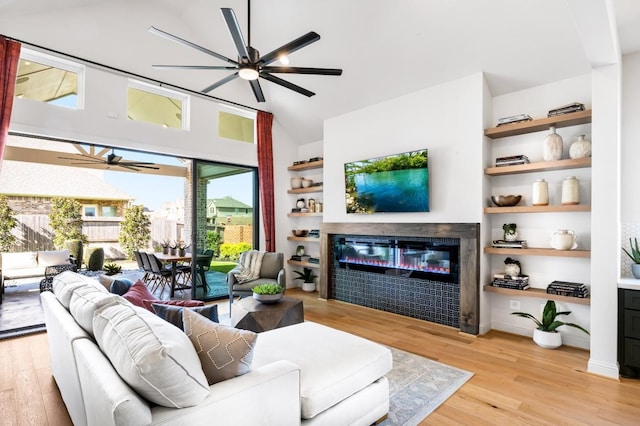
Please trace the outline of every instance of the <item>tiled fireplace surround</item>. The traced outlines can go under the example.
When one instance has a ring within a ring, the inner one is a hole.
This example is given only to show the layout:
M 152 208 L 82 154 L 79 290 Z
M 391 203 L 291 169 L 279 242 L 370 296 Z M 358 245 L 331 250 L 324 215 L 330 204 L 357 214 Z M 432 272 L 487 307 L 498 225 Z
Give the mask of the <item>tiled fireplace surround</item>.
M 457 327 L 463 332 L 476 335 L 479 331 L 479 225 L 471 223 L 449 223 L 437 224 L 415 223 L 324 223 L 321 227 L 321 264 L 322 270 L 319 288 L 321 298 L 334 298 L 352 303 Z M 384 275 L 358 270 L 348 270 L 336 268 L 337 262 L 333 239 L 346 235 L 353 235 L 376 238 L 414 238 L 455 240 L 460 242 L 459 283 L 451 283 L 441 282 L 436 279 L 417 279 L 400 276 Z M 459 306 L 451 305 L 458 302 Z

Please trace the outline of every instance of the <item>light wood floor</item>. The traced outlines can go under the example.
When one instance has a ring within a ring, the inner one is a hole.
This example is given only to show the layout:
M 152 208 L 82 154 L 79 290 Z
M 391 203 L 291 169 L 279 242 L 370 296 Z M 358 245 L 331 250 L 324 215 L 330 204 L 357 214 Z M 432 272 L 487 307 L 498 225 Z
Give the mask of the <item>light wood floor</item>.
M 556 350 L 540 349 L 528 338 L 493 331 L 485 336 L 470 337 L 450 328 L 335 301 L 324 302 L 297 289 L 287 293 L 304 299 L 305 319 L 328 325 L 391 346 L 473 372 L 474 376 L 421 424 L 430 425 L 640 425 L 640 380 L 612 380 L 587 373 L 588 351 L 566 347 Z M 0 425 L 67 425 L 71 424 L 48 366 L 48 346 L 45 334 L 0 341 Z M 228 311 L 228 301 L 220 306 L 220 312 Z

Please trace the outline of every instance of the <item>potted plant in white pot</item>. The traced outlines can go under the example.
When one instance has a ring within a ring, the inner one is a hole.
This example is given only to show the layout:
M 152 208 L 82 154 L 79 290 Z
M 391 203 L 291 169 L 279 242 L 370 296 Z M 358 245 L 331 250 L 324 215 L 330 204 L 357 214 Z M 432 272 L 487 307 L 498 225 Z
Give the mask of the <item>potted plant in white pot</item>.
M 587 330 L 577 324 L 564 322 L 556 319 L 559 315 L 569 315 L 572 311 L 567 311 L 557 312 L 555 302 L 549 299 L 546 303 L 542 313 L 542 321 L 539 320 L 529 313 L 519 312 L 511 312 L 515 315 L 530 319 L 536 323 L 537 327 L 534 331 L 533 339 L 535 343 L 544 348 L 556 348 L 562 345 L 561 335 L 557 330 L 558 327 L 566 325 L 576 328 L 588 334 Z
M 315 291 L 315 278 L 317 278 L 312 269 L 308 268 L 303 268 L 303 272 L 297 271 L 293 271 L 299 276 L 293 279 L 299 280 L 303 280 L 302 290 L 307 292 L 311 292 Z
M 622 249 L 631 259 L 634 263 L 631 266 L 632 273 L 635 278 L 640 278 L 640 250 L 638 246 L 637 238 L 634 238 L 635 242 L 635 246 L 632 242 L 630 237 L 629 240 L 631 253 L 624 248 Z

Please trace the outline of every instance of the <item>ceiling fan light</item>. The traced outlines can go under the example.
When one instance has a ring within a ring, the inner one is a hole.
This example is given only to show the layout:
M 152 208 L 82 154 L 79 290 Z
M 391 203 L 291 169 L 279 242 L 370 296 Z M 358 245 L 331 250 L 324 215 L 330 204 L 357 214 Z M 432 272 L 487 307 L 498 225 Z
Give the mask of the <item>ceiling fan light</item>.
M 288 66 L 290 63 L 289 57 L 287 55 L 283 54 L 278 57 L 279 62 L 284 66 Z
M 247 67 L 243 68 L 238 69 L 238 74 L 242 79 L 247 80 L 254 80 L 258 79 L 259 74 L 257 70 L 253 68 Z

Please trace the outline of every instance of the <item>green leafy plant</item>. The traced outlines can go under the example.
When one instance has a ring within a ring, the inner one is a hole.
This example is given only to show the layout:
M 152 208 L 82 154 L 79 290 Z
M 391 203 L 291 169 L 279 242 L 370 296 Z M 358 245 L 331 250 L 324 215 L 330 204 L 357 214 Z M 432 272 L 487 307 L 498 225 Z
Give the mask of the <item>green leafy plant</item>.
M 627 251 L 624 247 L 622 249 L 631 259 L 634 263 L 639 264 L 640 264 L 640 250 L 638 246 L 638 243 L 637 238 L 634 238 L 635 244 L 631 241 L 631 238 L 629 238 L 630 248 L 631 252 Z
M 106 275 L 114 275 L 121 272 L 122 268 L 121 266 L 116 264 L 117 263 L 108 263 L 104 265 L 104 269 L 106 273 Z
M 313 270 L 309 268 L 303 268 L 303 272 L 299 271 L 292 271 L 298 275 L 299 276 L 294 278 L 294 279 L 299 280 L 303 280 L 303 282 L 308 283 L 314 282 L 315 278 L 317 278 L 317 274 L 314 274 Z
M 282 287 L 278 284 L 261 284 L 252 288 L 252 291 L 257 294 L 266 295 L 273 295 L 282 293 Z
M 82 214 L 82 205 L 77 201 L 69 198 L 57 197 L 52 199 L 52 204 L 49 216 L 49 224 L 52 229 L 54 234 L 53 242 L 56 248 L 61 248 L 66 240 L 80 240 L 85 243 L 88 242 L 87 236 L 82 234 L 82 227 L 83 223 Z
M 17 226 L 18 222 L 15 216 L 15 211 L 9 206 L 7 197 L 3 195 L 0 195 L 0 251 L 8 251 L 13 245 L 16 240 L 16 236 L 12 234 L 12 230 Z
M 537 325 L 537 329 L 547 332 L 557 332 L 557 328 L 561 326 L 570 326 L 578 329 L 588 334 L 590 334 L 587 330 L 577 324 L 564 322 L 556 319 L 559 315 L 567 315 L 571 314 L 571 311 L 567 311 L 557 312 L 555 302 L 549 299 L 546 303 L 542 313 L 542 320 L 539 320 L 529 313 L 519 312 L 512 312 L 512 315 L 516 315 L 522 317 L 531 319 Z
M 227 260 L 239 260 L 240 254 L 246 251 L 251 250 L 252 246 L 248 243 L 244 242 L 238 243 L 224 243 L 220 245 L 220 258 Z
M 504 260 L 504 264 L 506 265 L 510 264 L 514 264 L 518 265 L 519 268 L 521 268 L 521 264 L 518 260 L 508 257 Z
M 147 245 L 150 238 L 150 220 L 148 216 L 144 214 L 144 206 L 140 205 L 134 205 L 124 210 L 124 217 L 120 226 L 119 243 L 123 250 L 129 258 L 133 258 L 133 251 L 144 249 Z

